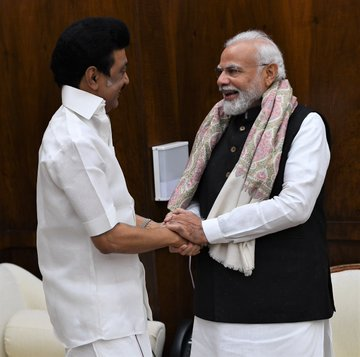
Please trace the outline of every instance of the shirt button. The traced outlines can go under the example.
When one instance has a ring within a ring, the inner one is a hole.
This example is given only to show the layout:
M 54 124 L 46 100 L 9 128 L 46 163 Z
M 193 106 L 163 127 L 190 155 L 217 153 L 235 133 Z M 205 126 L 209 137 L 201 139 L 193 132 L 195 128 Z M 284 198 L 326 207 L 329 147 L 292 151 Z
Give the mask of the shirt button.
M 232 153 L 236 152 L 237 149 L 236 146 L 232 146 L 230 149 L 230 150 Z
M 245 131 L 246 127 L 244 126 L 240 126 L 239 129 L 241 131 Z
M 227 179 L 230 175 L 230 172 L 226 172 L 225 176 L 226 176 Z

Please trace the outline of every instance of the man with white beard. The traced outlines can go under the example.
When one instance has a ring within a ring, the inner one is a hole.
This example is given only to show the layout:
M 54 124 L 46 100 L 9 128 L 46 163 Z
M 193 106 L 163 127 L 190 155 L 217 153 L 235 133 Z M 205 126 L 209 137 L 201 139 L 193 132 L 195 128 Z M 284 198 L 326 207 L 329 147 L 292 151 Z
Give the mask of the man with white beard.
M 322 189 L 330 159 L 330 154 L 326 124 L 320 115 L 299 104 L 286 77 L 282 54 L 274 42 L 261 31 L 246 31 L 227 41 L 216 70 L 218 77 L 217 84 L 224 98 L 212 108 L 198 131 L 186 169 L 169 202 L 170 212 L 165 219 L 166 226 L 191 241 L 204 247 L 194 261 L 195 313 L 191 357 L 233 357 L 332 357 L 330 319 L 334 310 L 332 291 L 326 247 L 325 224 Z

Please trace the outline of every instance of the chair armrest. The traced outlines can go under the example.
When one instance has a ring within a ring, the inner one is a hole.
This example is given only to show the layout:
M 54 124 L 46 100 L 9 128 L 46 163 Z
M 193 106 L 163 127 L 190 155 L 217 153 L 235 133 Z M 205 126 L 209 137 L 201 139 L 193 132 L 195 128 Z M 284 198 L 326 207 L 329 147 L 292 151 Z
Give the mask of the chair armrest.
M 155 357 L 161 357 L 165 343 L 166 331 L 164 323 L 163 323 L 159 321 L 148 321 L 148 332 L 150 340 L 152 352 Z
M 45 297 L 43 289 L 42 281 L 34 275 L 28 271 L 14 264 L 8 263 L 3 263 L 2 265 L 11 272 L 14 277 L 23 296 L 25 302 L 28 308 L 33 309 L 38 309 L 45 310 L 46 306 Z

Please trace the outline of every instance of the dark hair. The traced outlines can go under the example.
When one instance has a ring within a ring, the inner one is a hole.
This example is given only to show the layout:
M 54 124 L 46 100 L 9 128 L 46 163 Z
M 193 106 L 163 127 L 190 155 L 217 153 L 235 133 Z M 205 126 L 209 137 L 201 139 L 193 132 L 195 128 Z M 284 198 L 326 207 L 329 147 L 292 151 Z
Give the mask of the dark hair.
M 78 88 L 81 80 L 87 68 L 94 65 L 99 71 L 110 76 L 110 70 L 114 62 L 113 54 L 114 50 L 123 49 L 129 45 L 130 37 L 127 26 L 121 21 L 117 19 L 109 17 L 89 17 L 76 22 L 69 26 L 61 35 L 57 42 L 52 54 L 51 63 L 51 69 L 53 72 L 55 81 L 59 87 L 65 85 L 69 85 Z

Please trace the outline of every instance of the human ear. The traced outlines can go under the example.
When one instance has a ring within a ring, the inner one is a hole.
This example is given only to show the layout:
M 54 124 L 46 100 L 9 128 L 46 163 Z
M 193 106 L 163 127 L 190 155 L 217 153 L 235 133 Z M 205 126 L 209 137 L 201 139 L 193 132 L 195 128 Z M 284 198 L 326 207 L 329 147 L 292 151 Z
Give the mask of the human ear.
M 267 87 L 270 87 L 275 80 L 278 73 L 278 65 L 274 63 L 267 65 L 265 69 L 265 83 Z
M 95 66 L 91 66 L 87 68 L 84 75 L 84 79 L 88 87 L 95 91 L 98 89 L 98 82 L 99 72 Z

